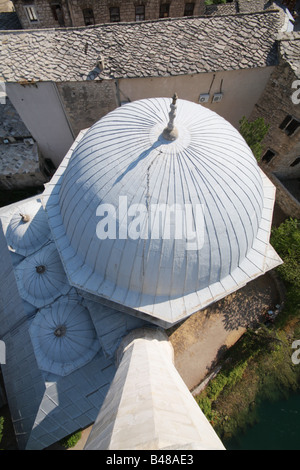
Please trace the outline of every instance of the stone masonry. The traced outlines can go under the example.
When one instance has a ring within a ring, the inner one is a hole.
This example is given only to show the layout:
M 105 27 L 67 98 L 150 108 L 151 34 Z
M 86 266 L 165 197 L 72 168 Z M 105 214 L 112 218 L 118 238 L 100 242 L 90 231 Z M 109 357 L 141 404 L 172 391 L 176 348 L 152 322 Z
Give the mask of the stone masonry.
M 56 83 L 60 94 L 73 131 L 75 135 L 78 135 L 81 130 L 89 127 L 95 123 L 100 117 L 115 109 L 118 105 L 116 94 L 116 87 L 114 81 L 110 80 L 105 80 L 101 81 L 75 82 L 70 82 Z
M 168 0 L 161 2 L 158 0 L 74 0 L 68 2 L 65 0 L 54 0 L 50 1 L 44 0 L 14 0 L 15 8 L 24 29 L 49 28 L 64 26 L 82 26 L 94 24 L 109 23 L 113 21 L 131 22 L 136 21 L 140 18 L 147 20 L 151 20 L 166 16 L 171 17 L 184 17 L 186 1 L 182 0 Z M 192 15 L 201 15 L 205 13 L 205 0 L 193 0 Z M 33 5 L 37 20 L 30 20 L 26 10 L 27 5 Z M 142 16 L 137 16 L 139 12 L 142 12 Z M 135 7 L 145 7 L 141 10 Z M 161 3 L 167 7 L 161 7 Z
M 300 103 L 299 102 L 300 92 L 297 93 L 300 83 L 300 32 L 282 34 L 279 44 L 278 42 L 280 60 L 279 64 L 274 71 L 264 92 L 254 109 L 250 120 L 254 120 L 258 117 L 263 117 L 265 122 L 269 124 L 269 130 L 263 142 L 262 162 L 264 171 L 268 173 L 275 173 L 282 177 L 290 177 L 295 178 L 300 176 L 300 164 L 293 164 L 300 155 Z M 295 130 L 289 134 L 287 126 L 288 115 L 295 125 Z M 297 122 L 299 122 L 299 125 L 297 129 Z
M 300 217 L 300 203 L 289 191 L 284 185 L 284 180 L 299 180 L 300 174 L 300 32 L 292 32 L 281 35 L 278 45 L 279 57 L 279 63 L 272 74 L 263 94 L 253 110 L 250 121 L 254 120 L 259 117 L 263 117 L 269 128 L 268 132 L 263 141 L 262 159 L 260 163 L 263 170 L 276 186 L 276 202 L 285 214 L 292 217 Z
M 0 189 L 8 190 L 11 189 L 22 189 L 26 187 L 42 186 L 47 180 L 40 168 L 40 159 L 37 144 L 30 139 L 29 141 L 24 143 L 0 144 Z
M 60 27 L 72 27 L 95 25 L 103 23 L 118 22 L 131 22 L 147 20 L 154 20 L 167 17 L 174 18 L 179 18 L 185 16 L 193 16 L 219 14 L 230 14 L 238 12 L 243 13 L 263 11 L 270 2 L 263 0 L 228 0 L 226 4 L 206 6 L 205 0 L 157 0 L 52 0 L 12 0 L 23 28 L 26 29 L 34 29 Z
M 47 179 L 43 170 L 44 164 L 39 152 L 37 145 L 7 96 L 5 104 L 0 104 L 0 189 L 23 188 L 29 186 L 41 186 Z

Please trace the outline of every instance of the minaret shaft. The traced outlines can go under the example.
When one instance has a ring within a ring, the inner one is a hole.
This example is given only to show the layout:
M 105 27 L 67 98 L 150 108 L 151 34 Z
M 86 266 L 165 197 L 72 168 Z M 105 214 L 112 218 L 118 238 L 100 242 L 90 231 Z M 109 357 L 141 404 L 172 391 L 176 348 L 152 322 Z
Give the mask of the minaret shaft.
M 128 450 L 187 449 L 202 450 L 215 449 L 224 450 L 224 446 L 192 396 L 176 369 L 173 362 L 173 349 L 166 334 L 161 329 L 141 328 L 133 331 L 123 339 L 117 353 L 118 369 L 86 444 L 85 450 Z

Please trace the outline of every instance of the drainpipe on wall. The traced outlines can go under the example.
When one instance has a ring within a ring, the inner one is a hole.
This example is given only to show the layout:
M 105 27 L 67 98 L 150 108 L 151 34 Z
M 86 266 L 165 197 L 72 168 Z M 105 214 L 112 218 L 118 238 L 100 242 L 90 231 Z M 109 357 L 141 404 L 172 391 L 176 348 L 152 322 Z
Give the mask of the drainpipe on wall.
M 120 106 L 122 105 L 121 94 L 124 96 L 125 100 L 123 104 L 126 102 L 131 102 L 131 99 L 123 93 L 119 86 L 119 80 L 117 79 L 115 79 L 116 93 L 116 95 L 118 106 Z
M 121 106 L 120 92 L 119 85 L 119 81 L 117 78 L 115 81 L 116 90 L 116 94 L 117 102 L 118 106 Z

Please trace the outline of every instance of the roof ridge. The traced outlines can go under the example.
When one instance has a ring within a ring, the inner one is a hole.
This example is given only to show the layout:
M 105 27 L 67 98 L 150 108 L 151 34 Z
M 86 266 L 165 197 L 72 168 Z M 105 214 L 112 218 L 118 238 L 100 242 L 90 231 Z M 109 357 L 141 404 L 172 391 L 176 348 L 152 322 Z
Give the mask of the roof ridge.
M 146 24 L 150 24 L 163 22 L 168 23 L 180 21 L 184 21 L 191 22 L 198 19 L 209 20 L 217 18 L 238 17 L 248 16 L 254 16 L 270 14 L 278 14 L 281 12 L 280 9 L 271 9 L 255 12 L 240 12 L 232 14 L 224 15 L 219 14 L 207 15 L 201 15 L 190 17 L 177 17 L 161 18 L 149 20 L 145 20 L 141 22 L 131 21 L 132 22 L 104 23 L 100 23 L 95 25 L 85 26 L 81 26 L 46 28 L 31 29 L 11 30 L 1 30 L 0 34 L 9 34 L 13 33 L 20 34 L 46 32 L 46 31 L 53 32 L 75 31 L 80 30 L 91 30 L 100 28 L 111 27 L 116 28 L 127 25 L 133 25 L 139 27 L 139 28 Z

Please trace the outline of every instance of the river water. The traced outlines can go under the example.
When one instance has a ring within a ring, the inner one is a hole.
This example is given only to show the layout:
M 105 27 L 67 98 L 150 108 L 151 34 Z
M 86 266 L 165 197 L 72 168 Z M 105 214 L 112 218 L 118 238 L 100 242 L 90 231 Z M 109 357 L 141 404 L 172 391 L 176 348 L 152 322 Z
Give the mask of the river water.
M 281 400 L 274 402 L 266 402 L 261 405 L 258 412 L 259 422 L 253 426 L 248 428 L 245 433 L 227 442 L 223 442 L 226 449 L 231 450 L 300 450 L 300 391 L 289 396 L 288 400 Z

